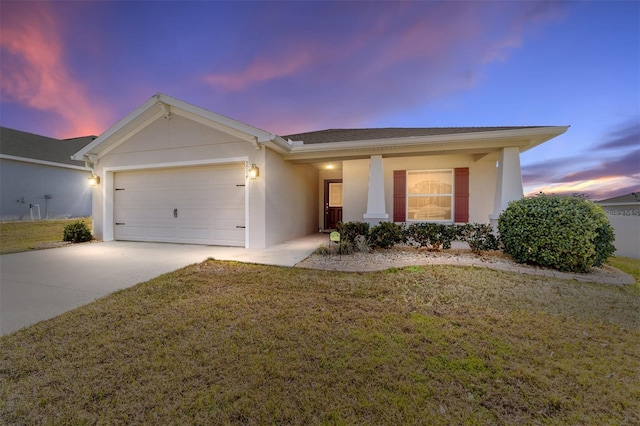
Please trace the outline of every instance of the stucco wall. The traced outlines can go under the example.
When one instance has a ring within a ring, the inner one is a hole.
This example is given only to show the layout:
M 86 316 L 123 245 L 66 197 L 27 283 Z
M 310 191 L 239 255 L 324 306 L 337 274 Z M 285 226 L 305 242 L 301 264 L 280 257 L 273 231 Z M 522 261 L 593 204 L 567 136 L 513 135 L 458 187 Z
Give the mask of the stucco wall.
M 497 174 L 496 162 L 499 158 L 497 153 L 485 157 L 477 161 L 472 160 L 465 165 L 454 167 L 469 167 L 470 174 L 469 179 L 470 188 L 469 211 L 470 215 L 469 219 L 471 223 L 489 223 L 489 217 L 493 211 Z
M 93 214 L 94 218 L 94 233 L 97 239 L 113 240 L 113 176 L 117 171 L 141 168 L 181 166 L 202 164 L 235 163 L 247 161 L 250 165 L 254 163 L 263 171 L 265 167 L 265 149 L 258 150 L 249 142 L 240 140 L 230 135 L 174 114 L 170 120 L 159 118 L 99 159 L 94 171 L 102 178 L 101 184 L 94 188 Z M 264 179 L 247 182 L 248 204 L 247 202 L 248 218 L 247 229 L 250 241 L 249 247 L 263 247 L 265 243 L 264 224 Z
M 38 204 L 40 208 L 40 214 L 42 219 L 85 217 L 91 216 L 91 192 L 87 179 L 90 173 L 86 171 L 23 162 L 5 159 L 0 159 L 0 220 L 31 220 L 30 204 Z M 32 208 L 34 219 L 38 218 L 37 208 Z
M 351 160 L 343 162 L 343 222 L 358 221 L 364 221 L 363 216 L 366 212 L 368 191 L 369 159 L 362 160 Z
M 168 162 L 181 162 L 199 160 L 210 158 L 222 159 L 243 156 L 254 162 L 258 161 L 260 156 L 251 143 L 240 140 L 230 135 L 187 119 L 175 114 L 170 120 L 159 118 L 100 159 L 99 167 L 157 164 Z
M 414 157 L 383 158 L 386 212 L 389 216 L 390 221 L 393 217 L 393 170 L 416 170 L 449 169 L 461 167 L 469 167 L 470 198 L 469 203 L 470 222 L 489 223 L 489 217 L 493 208 L 497 171 L 496 166 L 497 154 L 491 154 L 477 160 L 472 156 L 466 155 L 422 156 Z M 343 180 L 344 201 L 343 220 L 348 221 L 363 221 L 363 216 L 367 207 L 369 160 L 343 161 Z
M 268 246 L 317 232 L 318 215 L 317 210 L 318 188 L 318 171 L 313 166 L 306 164 L 294 164 L 283 160 L 280 155 L 266 148 L 266 165 L 263 178 L 266 185 L 265 201 L 266 215 L 266 242 Z
M 469 167 L 469 221 L 473 223 L 489 223 L 489 215 L 492 211 L 495 193 L 495 187 L 497 170 L 495 166 L 498 154 L 487 156 L 477 161 L 470 155 L 453 155 L 395 158 L 384 159 L 385 187 L 385 199 L 387 212 L 392 219 L 393 215 L 393 170 L 417 170 L 450 169 L 462 167 Z

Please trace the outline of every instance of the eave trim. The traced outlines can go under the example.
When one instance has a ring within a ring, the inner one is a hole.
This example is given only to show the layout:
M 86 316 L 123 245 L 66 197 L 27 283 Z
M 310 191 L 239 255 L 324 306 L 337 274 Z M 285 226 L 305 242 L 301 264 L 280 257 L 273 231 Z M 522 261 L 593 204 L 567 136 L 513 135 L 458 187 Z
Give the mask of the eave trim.
M 91 169 L 87 167 L 73 165 L 42 160 L 3 154 L 0 154 L 0 159 L 4 159 L 34 164 L 50 166 L 75 170 L 87 171 L 91 171 Z

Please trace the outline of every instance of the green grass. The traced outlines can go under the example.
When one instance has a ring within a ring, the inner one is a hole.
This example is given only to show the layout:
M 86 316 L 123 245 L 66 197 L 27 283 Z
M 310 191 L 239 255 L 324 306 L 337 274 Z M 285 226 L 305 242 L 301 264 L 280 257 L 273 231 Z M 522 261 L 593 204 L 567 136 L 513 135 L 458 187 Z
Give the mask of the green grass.
M 637 259 L 619 256 L 613 256 L 607 260 L 607 264 L 608 264 L 614 267 L 635 277 L 636 282 L 637 286 L 640 282 L 640 259 Z
M 254 265 L 210 260 L 159 277 L 0 339 L 0 424 L 377 424 L 640 424 L 640 294 L 637 286 L 608 286 L 474 268 L 436 266 L 399 269 L 373 273 L 344 273 Z
M 91 230 L 92 222 L 91 218 L 79 218 L 81 219 L 57 220 L 27 221 L 11 222 L 0 222 L 0 255 L 5 254 L 32 250 L 40 245 L 49 243 L 62 242 L 63 237 L 63 233 L 65 226 L 79 220 L 85 222 Z

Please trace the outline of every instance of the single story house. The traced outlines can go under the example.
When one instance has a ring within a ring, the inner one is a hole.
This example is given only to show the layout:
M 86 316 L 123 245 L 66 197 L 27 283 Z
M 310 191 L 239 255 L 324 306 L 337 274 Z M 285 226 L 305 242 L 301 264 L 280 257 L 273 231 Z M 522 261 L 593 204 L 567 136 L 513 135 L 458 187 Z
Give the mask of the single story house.
M 72 160 L 70 156 L 93 140 L 96 136 L 91 136 L 61 140 L 38 135 L 0 126 L 0 220 L 32 220 L 91 216 L 92 200 L 92 191 L 88 188 L 87 179 L 92 173 L 83 160 Z
M 338 221 L 397 222 L 428 221 L 489 223 L 513 200 L 522 197 L 523 192 L 519 157 L 521 153 L 565 132 L 567 126 L 433 128 L 338 129 L 279 136 L 164 95 L 156 95 L 72 156 L 75 161 L 88 161 L 100 183 L 94 187 L 93 210 L 94 236 L 104 240 L 128 240 L 240 246 L 248 248 L 261 248 L 334 227 Z

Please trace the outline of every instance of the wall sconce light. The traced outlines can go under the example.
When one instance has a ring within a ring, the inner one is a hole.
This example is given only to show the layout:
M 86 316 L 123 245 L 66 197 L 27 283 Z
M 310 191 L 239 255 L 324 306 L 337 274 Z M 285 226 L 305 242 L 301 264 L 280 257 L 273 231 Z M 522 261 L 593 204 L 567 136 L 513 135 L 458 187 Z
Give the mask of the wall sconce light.
M 247 174 L 247 176 L 251 179 L 256 179 L 259 175 L 259 169 L 255 164 L 251 164 L 253 165 L 248 169 Z
M 88 179 L 89 185 L 91 186 L 95 186 L 99 184 L 100 182 L 100 177 L 94 174 L 92 174 Z

